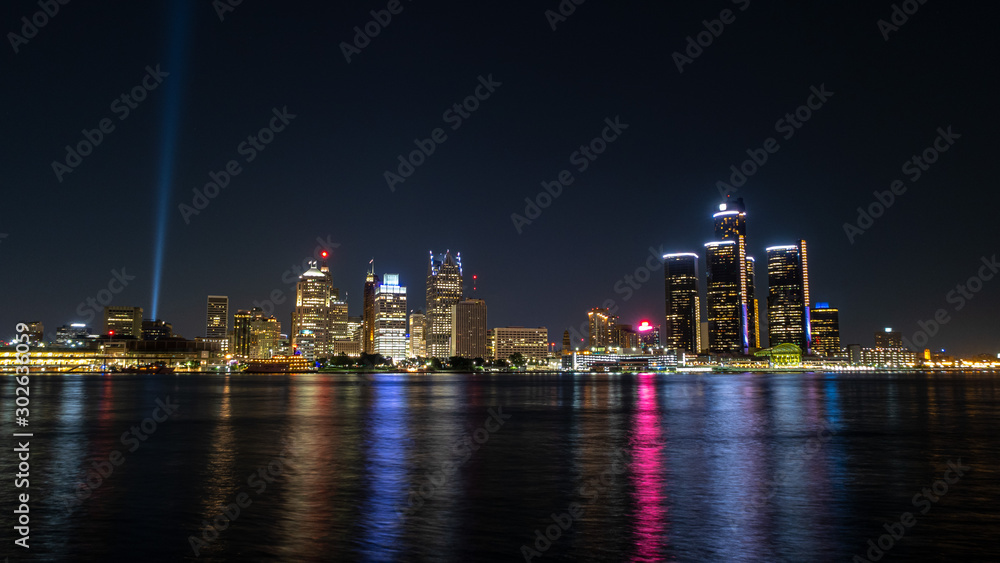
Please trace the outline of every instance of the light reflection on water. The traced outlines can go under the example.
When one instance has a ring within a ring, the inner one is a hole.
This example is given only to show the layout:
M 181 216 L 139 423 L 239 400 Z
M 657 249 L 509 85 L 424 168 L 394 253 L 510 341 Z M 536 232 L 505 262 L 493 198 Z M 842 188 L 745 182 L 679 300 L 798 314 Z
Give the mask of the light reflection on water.
M 35 376 L 32 385 L 32 561 L 195 560 L 188 537 L 200 537 L 206 520 L 226 525 L 201 551 L 199 561 L 287 560 L 292 561 L 513 561 L 574 502 L 583 512 L 535 561 L 805 561 L 850 560 L 883 532 L 882 525 L 913 509 L 910 497 L 940 477 L 950 459 L 974 466 L 890 552 L 897 559 L 985 560 L 1000 538 L 1000 518 L 993 506 L 1000 489 L 995 431 L 1000 421 L 996 380 L 984 375 L 831 375 L 827 374 L 639 375 L 345 375 L 305 374 L 276 376 Z M 157 400 L 168 396 L 181 407 L 131 452 L 120 436 L 150 416 Z M 466 458 L 460 444 L 483 426 L 492 406 L 511 416 Z M 91 469 L 118 450 L 125 462 L 98 483 Z M 234 521 L 214 520 L 243 492 L 251 501 Z M 0 410 L 14 412 L 10 378 L 0 378 Z M 0 501 L 11 507 L 18 492 L 7 478 L 0 480 Z M 277 469 L 259 492 L 247 478 L 268 467 Z M 65 500 L 89 485 L 95 488 L 71 514 Z M 2 467 L 15 467 L 11 447 L 0 451 Z M 0 513 L 0 526 L 12 529 L 10 510 Z

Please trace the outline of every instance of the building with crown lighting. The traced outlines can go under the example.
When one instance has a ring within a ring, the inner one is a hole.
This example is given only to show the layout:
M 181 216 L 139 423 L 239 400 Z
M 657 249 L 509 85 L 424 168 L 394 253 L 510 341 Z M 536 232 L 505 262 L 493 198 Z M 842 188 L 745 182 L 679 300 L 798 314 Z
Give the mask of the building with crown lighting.
M 446 359 L 451 355 L 452 314 L 453 308 L 463 297 L 463 276 L 460 252 L 453 256 L 447 250 L 443 255 L 435 256 L 432 251 L 429 257 L 426 286 L 426 303 L 425 336 L 427 357 Z
M 805 240 L 800 240 L 798 244 L 770 247 L 766 249 L 768 260 L 768 337 L 770 346 L 774 347 L 780 344 L 794 344 L 808 354 L 812 343 L 810 321 L 810 299 L 807 250 Z
M 661 341 L 660 326 L 651 324 L 647 321 L 641 321 L 636 328 L 639 345 L 643 350 L 657 349 L 662 347 Z
M 407 302 L 406 287 L 399 285 L 399 274 L 386 274 L 382 277 L 382 283 L 376 288 L 375 299 L 375 335 L 374 339 L 375 353 L 393 359 L 394 363 L 399 363 L 407 358 Z
M 330 305 L 332 298 L 332 285 L 329 275 L 318 268 L 316 261 L 310 261 L 308 270 L 301 274 L 296 285 L 296 300 L 292 318 L 291 340 L 293 348 L 302 350 L 301 341 L 308 341 L 316 357 L 324 357 L 330 354 L 333 339 L 330 328 Z
M 363 353 L 368 354 L 375 354 L 374 342 L 375 330 L 375 296 L 378 285 L 381 283 L 381 278 L 374 273 L 373 259 L 365 278 L 363 297 L 363 311 L 361 348 Z
M 738 334 L 735 338 L 736 344 L 732 335 L 728 332 L 716 335 L 714 344 L 710 333 L 709 339 L 712 351 L 721 352 L 748 353 L 750 348 L 755 344 L 751 335 L 751 326 L 758 326 L 752 302 L 754 298 L 751 275 L 748 269 L 754 263 L 752 258 L 748 257 L 746 232 L 747 226 L 747 214 L 743 198 L 727 199 L 726 203 L 719 204 L 719 211 L 713 215 L 715 241 L 720 242 L 733 242 L 733 249 L 716 248 L 716 258 L 729 253 L 734 255 L 732 260 L 724 260 L 732 271 L 725 273 L 720 271 L 721 264 L 717 261 L 714 265 L 715 278 L 725 285 L 727 289 L 714 288 L 717 298 L 722 290 L 728 295 L 728 299 L 735 300 L 736 313 L 739 323 Z M 732 332 L 728 321 L 714 324 L 710 321 L 710 331 L 717 327 L 721 330 Z M 706 257 L 706 268 L 710 268 Z
M 701 308 L 699 290 L 698 255 L 691 253 L 679 253 L 663 255 L 665 278 L 666 318 L 664 340 L 667 348 L 697 353 L 700 349 Z

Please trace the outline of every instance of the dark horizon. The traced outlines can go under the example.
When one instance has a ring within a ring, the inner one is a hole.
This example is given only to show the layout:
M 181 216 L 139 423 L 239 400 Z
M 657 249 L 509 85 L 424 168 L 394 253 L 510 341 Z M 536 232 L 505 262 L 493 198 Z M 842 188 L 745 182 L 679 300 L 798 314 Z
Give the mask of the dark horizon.
M 243 3 L 219 15 L 210 3 L 187 3 L 179 33 L 172 32 L 170 7 L 116 2 L 99 6 L 68 3 L 26 42 L 4 47 L 12 87 L 7 111 L 5 192 L 14 195 L 0 216 L 0 258 L 19 273 L 5 276 L 2 327 L 39 319 L 50 336 L 59 325 L 80 322 L 77 306 L 107 287 L 115 270 L 135 276 L 110 304 L 140 306 L 151 316 L 157 240 L 165 243 L 158 316 L 187 338 L 203 335 L 206 296 L 229 295 L 231 313 L 282 290 L 287 301 L 274 312 L 287 334 L 294 291 L 285 274 L 313 254 L 318 238 L 333 243 L 330 269 L 354 316 L 360 315 L 364 273 L 372 256 L 378 273 L 399 273 L 413 309 L 423 308 L 427 252 L 461 251 L 468 295 L 487 300 L 490 326 L 545 326 L 558 348 L 564 329 L 584 323 L 587 310 L 613 299 L 623 323 L 664 322 L 662 266 L 630 294 L 618 288 L 655 253 L 695 252 L 704 260 L 704 243 L 713 240 L 711 219 L 736 165 L 768 155 L 733 196 L 746 199 L 749 253 L 761 261 L 766 246 L 808 241 L 812 300 L 840 308 L 841 342 L 871 345 L 874 332 L 890 326 L 910 337 L 941 308 L 950 317 L 926 346 L 964 355 L 999 352 L 995 319 L 1000 293 L 987 278 L 959 310 L 953 289 L 979 274 L 995 252 L 996 190 L 986 190 L 998 144 L 989 138 L 997 121 L 988 53 L 996 52 L 992 5 L 972 12 L 944 4 L 925 3 L 886 39 L 877 22 L 892 19 L 892 2 L 852 6 L 769 5 L 742 0 L 685 6 L 582 4 L 553 27 L 545 15 L 557 2 L 532 7 L 402 4 L 400 12 L 347 62 L 343 49 L 387 2 L 281 6 Z M 196 215 L 179 209 L 233 160 L 241 170 Z M 178 127 L 163 239 L 158 238 L 159 190 L 169 139 L 166 124 Z M 512 219 L 565 169 L 573 177 L 530 224 Z M 100 144 L 68 173 L 52 166 L 108 118 Z M 437 128 L 445 136 L 403 182 L 387 182 L 385 172 L 399 173 L 399 158 L 435 139 Z M 860 235 L 843 227 L 896 185 L 893 201 Z M 5 4 L 0 19 L 13 34 L 40 8 L 36 1 Z M 585 168 L 576 152 L 616 121 L 626 125 Z M 720 30 L 713 20 L 732 20 L 688 62 L 673 55 L 689 48 L 688 37 Z M 145 98 L 134 107 L 112 102 L 145 81 Z M 940 158 L 928 166 L 909 162 L 939 139 Z M 246 162 L 262 127 L 272 127 L 273 139 Z M 766 275 L 758 268 L 757 294 L 765 327 Z M 795 127 L 786 115 L 811 104 L 808 118 Z M 467 118 L 452 105 L 480 93 Z

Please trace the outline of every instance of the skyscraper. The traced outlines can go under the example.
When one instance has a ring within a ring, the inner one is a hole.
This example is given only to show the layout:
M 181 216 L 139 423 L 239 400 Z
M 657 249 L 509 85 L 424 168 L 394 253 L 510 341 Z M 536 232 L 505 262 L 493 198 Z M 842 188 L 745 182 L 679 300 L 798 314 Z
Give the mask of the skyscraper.
M 260 308 L 255 307 L 251 310 L 238 310 L 234 315 L 233 340 L 232 352 L 236 357 L 246 359 L 254 359 L 269 358 L 276 354 L 280 337 L 280 323 L 272 316 L 266 316 Z M 311 341 L 306 347 L 311 354 L 312 345 Z
M 143 309 L 140 307 L 116 306 L 106 306 L 104 309 L 104 319 L 103 334 L 112 334 L 116 337 L 133 337 L 137 339 L 141 338 L 142 333 Z
M 700 350 L 699 341 L 699 333 L 701 320 L 698 281 L 697 255 L 690 253 L 664 254 L 666 312 L 665 335 L 666 347 L 696 353 Z
M 617 316 L 612 314 L 608 308 L 594 308 L 588 312 L 588 348 L 604 348 L 618 346 L 615 337 L 614 330 L 618 320 Z
M 795 344 L 801 348 L 804 353 L 809 353 L 811 342 L 808 267 L 806 243 L 801 239 L 797 245 L 774 246 L 766 249 L 768 258 L 768 326 L 769 346 L 773 347 L 785 343 Z
M 299 281 L 296 286 L 296 302 L 292 317 L 293 324 L 291 333 L 292 345 L 298 349 L 300 338 L 308 338 L 312 343 L 317 357 L 328 356 L 332 346 L 332 340 L 330 332 L 330 309 L 332 285 L 328 274 L 318 269 L 316 261 L 310 261 L 310 268 L 299 277 Z
M 207 300 L 206 329 L 205 334 L 206 338 L 215 339 L 225 339 L 228 331 L 228 312 L 229 300 L 227 296 L 222 296 L 208 295 Z
M 746 260 L 747 288 L 747 323 L 748 345 L 750 349 L 756 349 L 761 347 L 760 339 L 759 312 L 759 304 L 755 292 L 755 258 L 748 256 Z
M 452 308 L 452 330 L 450 355 L 468 358 L 484 358 L 488 357 L 487 348 L 487 307 L 485 301 L 481 299 L 465 299 L 455 304 Z
M 811 319 L 812 348 L 815 354 L 828 357 L 841 355 L 839 323 L 839 313 L 838 309 L 830 307 L 828 303 L 816 303 L 810 313 Z
M 739 318 L 738 339 L 741 343 L 741 350 L 727 350 L 731 347 L 726 345 L 727 351 L 746 353 L 751 345 L 750 328 L 752 303 L 753 295 L 750 290 L 750 275 L 748 271 L 747 247 L 746 230 L 746 209 L 742 198 L 728 199 L 719 206 L 719 211 L 713 215 L 716 241 L 735 241 L 735 246 L 732 252 L 736 254 L 730 267 L 734 270 L 723 277 L 732 278 L 735 284 L 735 294 L 731 296 L 736 301 L 736 312 Z M 719 341 L 725 341 L 728 337 L 720 336 Z
M 746 309 L 743 300 L 744 272 L 745 259 L 740 256 L 738 243 L 735 239 L 706 243 L 707 301 L 709 339 L 709 350 L 718 353 L 745 353 L 748 345 L 748 339 L 746 329 Z
M 411 357 L 426 357 L 425 322 L 425 316 L 420 309 L 410 314 L 409 321 L 409 330 L 411 347 L 410 352 Z
M 429 259 L 426 288 L 426 345 L 428 357 L 439 358 L 448 358 L 451 352 L 452 307 L 461 300 L 463 293 L 463 285 L 461 258 L 459 253 L 452 257 L 449 250 L 436 258 L 432 252 Z
M 881 332 L 877 332 L 874 334 L 875 346 L 877 348 L 904 348 L 904 343 L 902 333 L 891 328 L 886 328 Z
M 375 332 L 374 341 L 375 353 L 380 354 L 385 357 L 392 358 L 395 363 L 405 360 L 407 356 L 406 351 L 407 306 L 406 299 L 406 287 L 399 285 L 399 274 L 387 274 L 383 276 L 383 282 L 376 288 L 375 301 Z
M 363 297 L 363 317 L 362 340 L 362 352 L 368 354 L 375 354 L 374 340 L 375 334 L 375 296 L 378 285 L 381 283 L 381 278 L 374 273 L 373 259 L 370 263 L 370 268 L 366 275 Z

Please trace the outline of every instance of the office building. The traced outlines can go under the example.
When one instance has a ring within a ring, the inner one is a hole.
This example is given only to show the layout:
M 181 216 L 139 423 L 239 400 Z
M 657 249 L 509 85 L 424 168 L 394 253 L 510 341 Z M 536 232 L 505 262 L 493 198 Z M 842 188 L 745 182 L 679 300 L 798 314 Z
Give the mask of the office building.
M 270 358 L 278 353 L 281 340 L 281 329 L 280 324 L 275 317 L 265 315 L 260 308 L 255 307 L 250 310 L 239 310 L 234 314 L 233 333 L 233 341 L 230 351 L 236 357 L 242 359 L 261 359 Z M 313 348 L 313 341 L 308 337 L 312 335 L 306 330 L 302 336 L 307 342 L 299 342 L 298 348 L 306 348 L 311 352 Z
M 296 300 L 292 318 L 291 340 L 294 348 L 300 348 L 298 340 L 307 337 L 313 346 L 316 357 L 328 356 L 332 341 L 330 327 L 330 309 L 332 285 L 329 276 L 318 268 L 316 261 L 309 261 L 310 268 L 301 275 L 296 285 Z
M 747 292 L 747 326 L 748 346 L 750 350 L 759 349 L 761 345 L 760 337 L 759 306 L 755 291 L 755 258 L 748 256 L 746 260 Z
M 492 352 L 491 358 L 495 360 L 507 360 L 515 353 L 520 353 L 526 360 L 543 361 L 548 357 L 548 333 L 545 327 L 530 328 L 516 327 L 497 327 L 489 330 L 489 347 Z
M 830 307 L 828 303 L 816 303 L 810 313 L 810 317 L 813 353 L 819 356 L 833 357 L 841 355 L 839 321 L 839 313 L 838 309 Z
M 806 244 L 803 239 L 795 245 L 776 246 L 767 248 L 768 266 L 768 326 L 769 346 L 773 347 L 785 343 L 797 345 L 805 354 L 810 353 L 811 339 L 808 264 Z
M 454 306 L 462 299 L 463 291 L 462 267 L 460 253 L 453 257 L 448 250 L 445 254 L 435 257 L 432 251 L 429 258 L 426 287 L 426 304 L 425 335 L 427 356 L 442 359 L 449 357 L 451 353 L 452 311 Z
M 213 340 L 226 338 L 228 330 L 228 320 L 229 300 L 227 296 L 222 296 L 208 295 L 207 300 L 206 327 L 205 337 Z
M 886 328 L 881 332 L 877 332 L 874 334 L 875 346 L 877 348 L 904 348 L 903 336 L 901 332 L 895 331 L 891 328 Z
M 588 349 L 616 347 L 617 343 L 615 340 L 614 329 L 619 318 L 615 315 L 611 314 L 610 310 L 606 308 L 594 308 L 588 312 Z
M 643 350 L 657 349 L 662 347 L 660 334 L 661 328 L 659 325 L 653 325 L 646 321 L 642 321 L 637 328 L 639 346 Z M 700 330 L 700 321 L 697 326 Z M 694 342 L 697 343 L 697 337 Z
M 758 324 L 756 319 L 751 319 L 753 312 L 750 272 L 748 266 L 753 264 L 753 259 L 748 260 L 746 231 L 747 217 L 745 205 L 742 198 L 731 199 L 727 197 L 727 201 L 719 206 L 719 211 L 713 215 L 716 241 L 731 241 L 735 243 L 732 251 L 735 255 L 729 266 L 733 271 L 721 277 L 730 278 L 734 281 L 725 283 L 735 284 L 735 293 L 729 297 L 735 300 L 739 324 L 739 334 L 736 340 L 740 342 L 740 353 L 748 353 L 752 343 L 750 327 L 751 323 Z M 717 338 L 724 348 L 715 351 L 732 351 L 731 335 L 725 334 Z M 729 331 L 728 325 L 723 323 L 722 327 Z
M 373 259 L 370 263 L 370 268 L 366 275 L 363 296 L 363 314 L 362 345 L 362 352 L 368 354 L 375 354 L 374 342 L 375 330 L 375 296 L 378 285 L 381 283 L 381 278 L 374 273 Z
M 148 341 L 166 339 L 174 337 L 171 324 L 159 319 L 145 319 L 142 322 L 141 334 L 142 332 L 141 340 Z
M 90 329 L 84 323 L 74 323 L 70 325 L 64 325 L 57 328 L 55 342 L 57 346 L 70 347 L 79 347 L 85 345 L 90 335 Z
M 382 279 L 382 283 L 376 288 L 375 299 L 375 319 L 374 323 L 375 331 L 374 341 L 375 353 L 391 359 L 396 363 L 406 359 L 407 310 L 406 287 L 399 285 L 399 274 L 385 274 Z
M 410 356 L 416 358 L 422 358 L 427 356 L 426 350 L 425 331 L 425 315 L 419 310 L 411 313 L 409 319 L 410 351 Z
M 117 338 L 124 337 L 141 338 L 142 333 L 143 309 L 139 307 L 113 306 L 105 306 L 104 313 L 103 334 L 113 336 Z
M 467 358 L 484 358 L 488 357 L 487 348 L 487 307 L 485 301 L 481 299 L 465 299 L 453 305 L 451 314 L 452 318 L 451 350 L 449 355 Z
M 42 343 L 44 336 L 44 324 L 39 321 L 24 321 L 18 324 L 24 324 L 28 329 L 23 333 L 27 334 L 29 339 L 27 343 L 32 345 Z
M 628 324 L 616 324 L 613 330 L 613 335 L 612 340 L 615 346 L 626 352 L 630 352 L 639 349 L 638 335 L 633 329 L 632 325 Z
M 744 301 L 745 275 L 745 259 L 740 256 L 739 244 L 735 239 L 706 243 L 708 338 L 708 350 L 715 353 L 730 353 L 741 354 L 746 353 L 749 344 L 746 329 L 746 309 Z
M 665 331 L 665 344 L 667 348 L 695 352 L 699 352 L 699 335 L 701 320 L 699 289 L 698 255 L 690 253 L 663 255 L 665 278 L 666 314 Z

